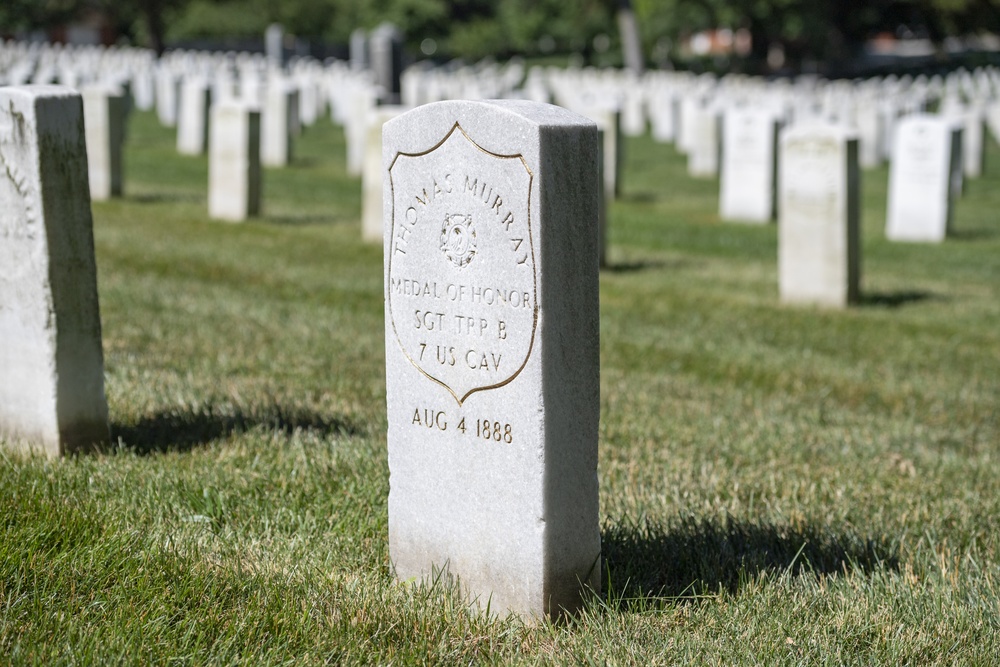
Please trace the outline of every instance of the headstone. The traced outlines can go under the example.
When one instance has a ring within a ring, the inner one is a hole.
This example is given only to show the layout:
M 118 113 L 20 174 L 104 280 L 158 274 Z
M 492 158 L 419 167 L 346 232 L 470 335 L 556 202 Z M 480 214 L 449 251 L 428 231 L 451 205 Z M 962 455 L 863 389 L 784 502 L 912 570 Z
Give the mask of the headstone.
M 206 81 L 199 78 L 189 78 L 183 81 L 181 88 L 180 107 L 177 122 L 177 152 L 183 155 L 203 155 L 207 148 L 209 127 L 210 89 Z
M 265 48 L 267 61 L 275 66 L 280 67 L 284 65 L 284 30 L 282 25 L 277 23 L 272 23 L 265 29 Z
M 624 143 L 621 131 L 621 113 L 615 109 L 589 106 L 575 110 L 595 122 L 600 132 L 602 165 L 601 171 L 604 187 L 603 192 L 605 202 L 613 201 L 620 196 L 621 189 Z
M 368 242 L 382 242 L 384 238 L 383 210 L 382 137 L 383 124 L 404 112 L 407 108 L 400 106 L 381 106 L 374 109 L 367 131 L 367 139 L 362 176 L 362 240 Z
M 599 589 L 601 565 L 596 466 L 599 389 L 597 246 L 598 147 L 595 124 L 565 109 L 526 101 L 451 101 L 422 106 L 384 124 L 386 339 L 388 438 L 390 470 L 389 515 L 390 558 L 399 580 L 430 579 L 442 571 L 458 577 L 465 590 L 485 609 L 542 617 L 579 607 L 585 586 Z
M 954 194 L 951 185 L 952 166 L 957 160 L 956 152 L 959 148 L 953 144 L 954 133 L 952 121 L 936 116 L 919 114 L 905 118 L 898 123 L 893 156 L 890 166 L 886 234 L 890 240 L 939 242 L 944 240 L 951 218 Z
M 55 456 L 105 444 L 109 441 L 107 406 L 104 392 L 103 359 L 81 96 L 69 88 L 58 86 L 0 87 L 0 314 L 0 435 L 14 444 Z
M 807 124 L 785 130 L 780 138 L 778 228 L 778 255 L 780 296 L 783 302 L 838 307 L 856 302 L 860 295 L 859 182 L 857 138 L 843 127 L 818 124 Z
M 350 69 L 355 72 L 361 72 L 369 69 L 368 39 L 366 31 L 362 28 L 356 28 L 351 33 L 349 43 L 349 51 Z
M 777 159 L 777 140 L 778 122 L 770 112 L 757 110 L 730 109 L 723 116 L 723 143 L 720 191 L 720 217 L 726 220 L 761 223 L 766 223 L 774 219 Z
M 292 160 L 292 147 L 291 114 L 293 110 L 292 92 L 284 83 L 274 78 L 269 84 L 264 96 L 265 101 L 261 114 L 260 163 L 269 167 L 284 167 Z
M 985 160 L 985 113 L 982 107 L 972 106 L 964 112 L 961 118 L 963 125 L 963 145 L 962 149 L 963 167 L 963 173 L 966 178 L 977 178 L 983 175 Z
M 381 100 L 389 104 L 398 104 L 400 100 L 400 77 L 402 70 L 402 51 L 403 39 L 400 30 L 390 23 L 383 23 L 372 32 L 369 43 L 369 52 L 371 68 L 375 76 L 375 82 L 381 89 Z
M 209 156 L 209 217 L 217 219 L 238 222 L 259 214 L 261 189 L 260 138 L 260 112 L 237 100 L 213 104 Z
M 652 92 L 649 101 L 648 115 L 649 113 L 651 136 L 656 142 L 669 143 L 675 140 L 677 123 L 676 119 L 678 104 L 677 98 L 668 89 Z
M 881 148 L 883 144 L 882 133 L 883 115 L 879 113 L 878 107 L 873 104 L 867 103 L 859 106 L 856 115 L 856 125 L 858 133 L 859 147 L 859 163 L 862 168 L 874 168 L 880 166 L 882 162 L 882 155 Z
M 360 82 L 353 90 L 349 99 L 346 120 L 344 127 L 346 148 L 346 163 L 347 173 L 352 176 L 361 176 L 363 168 L 367 133 L 367 129 L 375 107 L 376 99 L 375 92 L 372 86 Z
M 180 92 L 180 79 L 168 68 L 161 65 L 155 71 L 155 83 L 156 87 L 155 102 L 157 116 L 160 124 L 166 127 L 175 127 L 177 122 Z
M 688 159 L 688 175 L 697 178 L 713 178 L 718 176 L 720 156 L 720 130 L 721 122 L 719 110 L 713 106 L 699 107 L 687 116 L 686 120 L 689 130 Z
M 101 86 L 88 86 L 83 89 L 82 94 L 86 136 L 88 170 L 91 200 L 105 200 L 122 195 L 122 158 L 125 124 L 125 97 L 119 91 Z

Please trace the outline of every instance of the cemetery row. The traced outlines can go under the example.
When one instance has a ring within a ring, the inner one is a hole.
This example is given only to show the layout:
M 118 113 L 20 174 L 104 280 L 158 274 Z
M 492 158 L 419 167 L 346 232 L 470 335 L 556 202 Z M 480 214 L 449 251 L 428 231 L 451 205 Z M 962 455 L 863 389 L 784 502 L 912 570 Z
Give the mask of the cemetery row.
M 120 149 L 129 107 L 156 109 L 162 122 L 177 125 L 178 151 L 210 154 L 209 204 L 213 217 L 241 219 L 259 208 L 260 170 L 276 140 L 287 162 L 291 137 L 328 111 L 346 127 L 351 172 L 366 171 L 367 235 L 384 243 L 387 438 L 390 464 L 389 535 L 391 559 L 400 579 L 425 578 L 446 566 L 484 606 L 542 617 L 580 606 L 583 590 L 600 588 L 601 554 L 596 473 L 599 405 L 598 269 L 602 251 L 602 210 L 620 188 L 620 132 L 641 132 L 652 122 L 655 137 L 672 139 L 689 154 L 695 174 L 715 174 L 722 151 L 723 217 L 766 221 L 779 214 L 779 288 L 784 301 L 841 306 L 858 299 L 858 192 L 860 153 L 871 148 L 856 125 L 867 100 L 886 124 L 874 140 L 893 161 L 892 181 L 902 194 L 890 195 L 889 236 L 940 240 L 963 177 L 976 177 L 967 160 L 968 118 L 997 103 L 998 73 L 988 70 L 939 80 L 774 84 L 744 78 L 706 79 L 660 74 L 640 80 L 612 72 L 533 70 L 514 64 L 442 71 L 416 67 L 401 78 L 403 106 L 378 106 L 393 92 L 343 63 L 296 62 L 287 67 L 243 54 L 173 54 L 155 63 L 145 52 L 53 49 L 6 45 L 0 63 L 10 86 L 0 89 L 0 207 L 0 305 L 0 432 L 55 454 L 89 448 L 109 439 L 89 198 L 120 191 Z M 412 99 L 430 90 L 445 96 L 512 98 L 493 101 Z M 943 197 L 943 206 L 911 205 L 920 196 Z M 495 445 L 486 451 L 467 446 L 473 438 Z M 83 96 L 66 86 L 45 85 L 55 80 L 80 86 Z M 924 208 L 941 218 L 926 222 Z
M 386 28 L 352 38 L 352 61 L 319 63 L 305 58 L 283 65 L 279 57 L 234 53 L 171 52 L 157 61 L 147 50 L 75 48 L 7 43 L 0 51 L 0 83 L 59 83 L 81 89 L 84 95 L 92 198 L 104 199 L 122 192 L 121 149 L 130 108 L 155 109 L 162 125 L 177 128 L 177 152 L 184 154 L 210 154 L 209 209 L 212 218 L 238 221 L 260 213 L 260 168 L 288 165 L 301 132 L 327 113 L 346 131 L 348 173 L 362 177 L 364 197 L 362 236 L 377 243 L 382 237 L 379 155 L 382 123 L 408 109 L 446 99 L 524 99 L 560 105 L 596 121 L 602 136 L 604 201 L 621 192 L 622 136 L 640 136 L 648 130 L 655 141 L 671 142 L 687 156 L 690 176 L 720 179 L 720 217 L 729 221 L 767 222 L 777 217 L 778 136 L 793 126 L 826 124 L 846 128 L 857 140 L 857 164 L 864 169 L 892 162 L 886 233 L 893 240 L 940 241 L 945 236 L 965 180 L 982 175 L 986 126 L 1000 138 L 1000 72 L 991 68 L 942 76 L 830 82 L 808 78 L 770 82 L 743 76 L 711 77 L 672 72 L 652 72 L 642 77 L 615 70 L 525 68 L 522 63 L 433 66 L 421 62 L 399 73 L 399 35 Z M 607 204 L 601 201 L 602 228 Z

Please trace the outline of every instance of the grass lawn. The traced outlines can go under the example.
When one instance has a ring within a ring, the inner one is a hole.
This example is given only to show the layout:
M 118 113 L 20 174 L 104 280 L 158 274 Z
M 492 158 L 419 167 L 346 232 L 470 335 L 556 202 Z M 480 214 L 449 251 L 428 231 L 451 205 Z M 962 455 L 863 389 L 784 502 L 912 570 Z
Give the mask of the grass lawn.
M 533 625 L 469 613 L 451 589 L 395 585 L 388 562 L 381 248 L 360 244 L 360 183 L 345 174 L 343 133 L 323 120 L 299 139 L 294 166 L 265 172 L 265 217 L 237 226 L 207 220 L 207 160 L 176 155 L 173 132 L 158 126 L 151 114 L 136 114 L 129 129 L 125 199 L 93 205 L 107 384 L 115 451 L 55 461 L 0 453 L 0 662 L 19 664 L 482 664 L 998 664 L 1000 645 L 1000 151 L 991 143 L 986 176 L 970 184 L 956 211 L 955 235 L 942 245 L 891 244 L 883 239 L 887 170 L 863 173 L 863 304 L 842 313 L 778 305 L 775 228 L 719 223 L 716 181 L 691 181 L 679 154 L 646 138 L 628 141 L 623 198 L 611 207 L 611 268 L 601 275 L 602 410 L 600 471 L 605 593 L 570 622 Z

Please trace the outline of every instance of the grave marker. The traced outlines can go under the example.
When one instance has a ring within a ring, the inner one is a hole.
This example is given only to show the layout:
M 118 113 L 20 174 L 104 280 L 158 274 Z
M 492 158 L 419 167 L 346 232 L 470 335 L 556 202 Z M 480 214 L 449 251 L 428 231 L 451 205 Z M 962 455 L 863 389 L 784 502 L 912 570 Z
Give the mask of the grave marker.
M 362 240 L 369 242 L 380 242 L 384 239 L 383 208 L 382 155 L 382 131 L 384 123 L 406 111 L 404 106 L 388 105 L 375 108 L 368 126 L 366 149 L 362 174 Z
M 400 580 L 427 579 L 446 569 L 483 608 L 551 617 L 580 606 L 584 586 L 600 586 L 600 541 L 596 467 L 599 406 L 597 202 L 599 189 L 597 131 L 594 123 L 565 109 L 526 101 L 455 101 L 425 105 L 387 122 L 384 127 L 386 342 L 388 441 L 390 469 L 389 522 L 390 558 Z
M 726 220 L 762 223 L 766 223 L 774 219 L 775 203 L 778 122 L 768 111 L 729 109 L 723 117 L 723 154 L 720 183 L 720 217 Z
M 780 297 L 783 302 L 837 307 L 843 307 L 858 300 L 860 263 L 859 232 L 859 184 L 857 139 L 851 132 L 841 127 L 821 124 L 808 124 L 787 129 L 780 139 L 778 253 Z
M 124 140 L 126 104 L 125 96 L 118 91 L 104 86 L 88 86 L 83 89 L 82 94 L 85 125 L 89 182 L 91 200 L 105 200 L 122 195 L 122 152 Z
M 891 240 L 937 242 L 943 241 L 950 223 L 955 192 L 951 186 L 953 166 L 958 160 L 959 147 L 953 142 L 955 136 L 952 121 L 938 116 L 919 114 L 902 119 L 898 124 L 890 172 L 887 211 L 886 236 Z
M 103 360 L 81 95 L 63 86 L 0 87 L 0 313 L 0 434 L 13 442 L 54 456 L 108 443 L 109 433 L 103 375 Z
M 209 155 L 209 217 L 231 221 L 242 221 L 259 214 L 261 189 L 260 130 L 260 112 L 243 103 L 232 100 L 213 104 Z

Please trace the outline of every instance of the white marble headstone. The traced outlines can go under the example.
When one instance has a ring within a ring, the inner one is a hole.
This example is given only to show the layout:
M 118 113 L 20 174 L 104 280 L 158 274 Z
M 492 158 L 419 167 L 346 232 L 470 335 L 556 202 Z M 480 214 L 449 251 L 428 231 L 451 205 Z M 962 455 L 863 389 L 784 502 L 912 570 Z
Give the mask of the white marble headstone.
M 766 223 L 774 219 L 775 203 L 778 122 L 770 112 L 761 110 L 731 109 L 725 113 L 723 120 L 723 139 L 722 162 L 720 177 L 720 217 L 726 220 L 747 222 Z
M 915 114 L 898 122 L 890 171 L 887 210 L 886 236 L 891 240 L 938 242 L 943 241 L 946 235 L 953 205 L 952 166 L 957 160 L 952 121 L 938 116 Z
M 261 194 L 260 125 L 260 112 L 241 101 L 231 100 L 214 104 L 211 110 L 211 131 L 209 151 L 209 192 L 208 196 L 209 216 L 216 219 L 238 222 L 259 214 Z
M 87 86 L 82 91 L 85 121 L 89 180 L 91 200 L 105 200 L 122 194 L 122 158 L 125 128 L 126 101 L 124 95 L 118 90 L 104 86 Z
M 854 134 L 842 127 L 820 124 L 806 124 L 783 131 L 780 142 L 779 175 L 779 228 L 778 241 L 779 289 L 782 302 L 842 307 L 859 300 L 860 271 L 858 143 Z
M 59 86 L 0 87 L 0 434 L 11 442 L 55 456 L 108 443 L 109 433 L 103 374 L 103 359 L 81 96 L 73 90 Z
M 362 240 L 369 242 L 380 242 L 384 239 L 382 157 L 382 130 L 384 123 L 404 112 L 406 108 L 400 105 L 384 105 L 375 108 L 369 123 L 366 150 L 362 174 Z
M 390 558 L 400 580 L 429 578 L 446 569 L 482 607 L 540 617 L 579 607 L 584 586 L 600 586 L 600 541 L 596 468 L 599 409 L 598 245 L 597 232 L 598 170 L 597 128 L 592 121 L 561 108 L 527 101 L 454 101 L 421 106 L 384 125 L 386 371 L 390 478 L 389 517 Z

